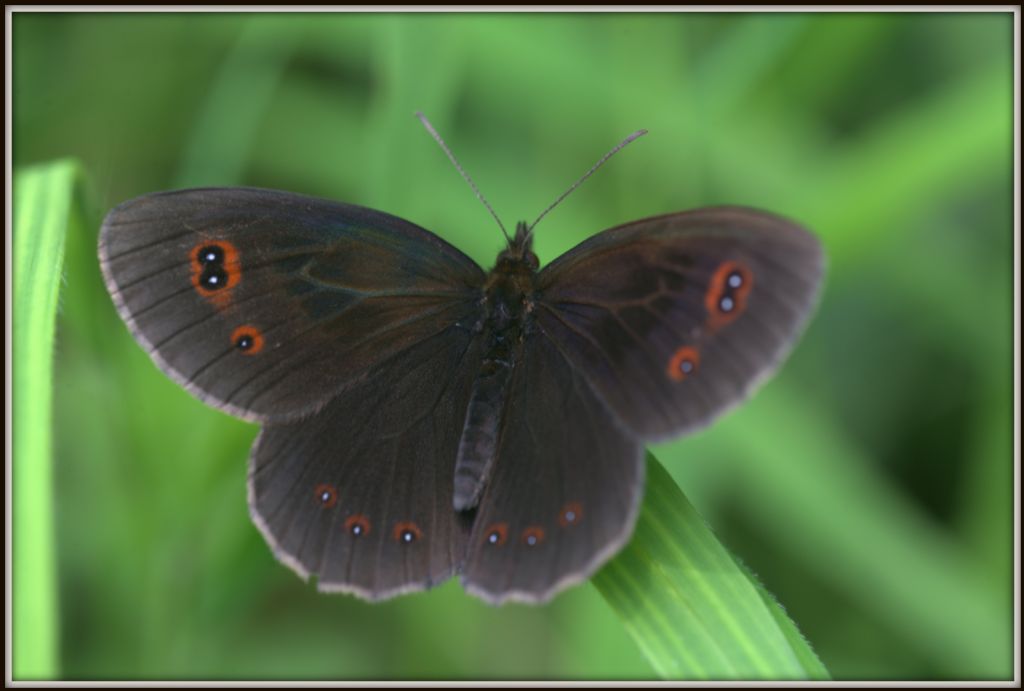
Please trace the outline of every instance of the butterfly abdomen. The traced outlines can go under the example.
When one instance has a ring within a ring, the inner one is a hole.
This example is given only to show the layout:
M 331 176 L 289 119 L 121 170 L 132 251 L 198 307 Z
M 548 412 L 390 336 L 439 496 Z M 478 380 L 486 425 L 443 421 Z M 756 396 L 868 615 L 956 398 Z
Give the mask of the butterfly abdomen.
M 521 356 L 525 337 L 531 328 L 534 284 L 536 273 L 536 258 L 526 247 L 526 255 L 510 256 L 510 251 L 503 252 L 485 284 L 484 316 L 480 325 L 485 344 L 485 351 L 480 370 L 473 385 L 455 467 L 453 505 L 458 512 L 476 507 L 488 479 L 498 445 L 501 420 L 505 409 L 509 383 L 514 367 Z

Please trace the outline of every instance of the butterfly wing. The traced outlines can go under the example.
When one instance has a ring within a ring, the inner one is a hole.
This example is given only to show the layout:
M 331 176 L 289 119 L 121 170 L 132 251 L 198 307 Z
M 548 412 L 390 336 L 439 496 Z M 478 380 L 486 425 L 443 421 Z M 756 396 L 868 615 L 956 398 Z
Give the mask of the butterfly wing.
M 739 401 L 781 362 L 815 304 L 823 268 L 823 255 L 817 238 L 790 221 L 760 211 L 726 207 L 679 213 L 634 222 L 597 234 L 550 264 L 539 273 L 536 324 L 582 372 L 593 388 L 635 436 L 650 442 L 700 427 Z
M 452 510 L 454 464 L 471 385 L 481 362 L 480 343 L 468 330 L 454 326 L 415 345 L 331 401 L 319 413 L 299 422 L 264 426 L 251 455 L 249 474 L 249 512 L 279 559 L 305 578 L 316 575 L 319 590 L 351 592 L 372 601 L 428 587 L 449 577 L 461 559 L 469 522 Z
M 380 363 L 460 322 L 475 322 L 484 274 L 472 260 L 428 231 L 396 217 L 359 207 L 281 192 L 242 188 L 214 188 L 152 194 L 121 204 L 107 215 L 100 233 L 99 252 L 105 280 L 119 312 L 143 347 L 166 373 L 204 401 L 245 419 L 267 422 L 289 421 L 316 411 Z
M 575 363 L 558 350 L 555 343 L 537 331 L 528 336 L 510 382 L 492 474 L 479 504 L 461 575 L 466 590 L 492 603 L 514 600 L 541 603 L 562 589 L 589 576 L 625 543 L 632 532 L 642 495 L 644 467 L 642 447 L 600 401 Z

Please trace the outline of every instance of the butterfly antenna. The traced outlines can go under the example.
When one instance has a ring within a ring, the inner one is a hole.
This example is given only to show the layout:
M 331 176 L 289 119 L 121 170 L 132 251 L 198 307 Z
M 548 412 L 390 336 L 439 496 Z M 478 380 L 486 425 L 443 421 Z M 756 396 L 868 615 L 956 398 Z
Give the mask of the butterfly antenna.
M 512 241 L 507 231 L 494 210 L 484 197 L 468 174 L 467 174 L 444 141 L 426 117 L 422 112 L 416 111 L 416 116 L 442 149 L 460 174 L 473 190 L 477 197 L 489 211 L 498 224 L 505 237 L 508 244 L 511 245 Z
M 647 129 L 641 129 L 628 136 L 621 142 L 607 153 L 599 160 L 578 180 L 571 186 L 537 217 L 537 218 L 528 228 L 527 236 L 531 235 L 534 227 L 538 224 L 541 219 L 557 206 L 610 158 L 626 146 L 636 139 L 648 133 Z

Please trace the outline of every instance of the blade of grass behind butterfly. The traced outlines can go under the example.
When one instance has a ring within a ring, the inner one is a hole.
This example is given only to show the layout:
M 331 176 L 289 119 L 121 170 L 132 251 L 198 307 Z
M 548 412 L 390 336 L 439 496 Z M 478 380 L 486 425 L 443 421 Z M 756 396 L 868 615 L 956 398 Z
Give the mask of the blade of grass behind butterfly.
M 730 556 L 658 461 L 648 453 L 647 492 L 632 542 L 592 580 L 619 616 L 659 675 L 665 678 L 710 679 L 829 679 L 828 672 L 774 599 Z
M 12 303 L 7 312 L 12 318 L 11 368 L 13 377 L 12 400 L 7 407 L 12 413 L 12 462 L 8 524 L 12 533 L 12 678 L 17 679 L 52 679 L 59 675 L 57 587 L 51 437 L 54 333 L 66 235 L 69 224 L 81 222 L 74 201 L 80 173 L 76 161 L 64 160 L 20 170 L 14 178 Z M 15 352 L 18 358 L 17 367 L 12 363 Z
M 231 51 L 220 67 L 188 140 L 175 185 L 179 187 L 197 186 L 201 184 L 222 185 L 237 184 L 242 180 L 245 165 L 251 157 L 260 124 L 270 106 L 298 37 L 294 31 L 280 29 L 276 18 L 257 15 L 249 18 Z

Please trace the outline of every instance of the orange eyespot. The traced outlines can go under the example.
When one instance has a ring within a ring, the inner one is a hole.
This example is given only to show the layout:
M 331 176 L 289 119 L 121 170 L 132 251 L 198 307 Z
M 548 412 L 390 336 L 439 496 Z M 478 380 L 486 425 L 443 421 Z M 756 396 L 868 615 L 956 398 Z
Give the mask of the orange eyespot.
M 264 345 L 264 339 L 262 333 L 257 329 L 250 325 L 246 325 L 236 328 L 231 335 L 231 342 L 240 352 L 246 355 L 254 355 L 260 352 Z
M 507 540 L 508 528 L 507 523 L 498 523 L 490 526 L 484 533 L 484 543 L 489 545 L 500 546 L 504 544 Z
M 395 524 L 393 531 L 393 538 L 400 543 L 409 544 L 417 541 L 422 538 L 422 532 L 416 524 L 412 522 L 400 522 Z
M 559 514 L 558 520 L 562 527 L 568 527 L 576 525 L 582 520 L 583 513 L 581 505 L 577 502 L 571 502 L 564 507 Z
M 217 239 L 206 239 L 194 245 L 190 252 L 191 279 L 194 287 L 202 296 L 208 299 L 220 310 L 230 305 L 232 290 L 241 279 L 241 265 L 237 248 L 229 241 Z
M 682 381 L 696 372 L 699 366 L 700 360 L 699 352 L 695 348 L 688 346 L 683 346 L 676 351 L 671 358 L 667 368 L 667 373 L 670 378 L 675 381 Z
M 753 284 L 753 274 L 744 265 L 734 261 L 727 261 L 720 264 L 712 276 L 705 298 L 705 306 L 709 316 L 709 328 L 716 329 L 732 321 L 745 310 L 748 296 Z
M 370 533 L 371 527 L 369 519 L 364 514 L 354 514 L 345 520 L 343 527 L 346 532 L 355 537 L 363 537 Z
M 531 526 L 522 532 L 521 541 L 526 545 L 531 547 L 536 546 L 543 542 L 545 535 L 545 531 L 539 526 Z
M 336 488 L 332 485 L 325 483 L 320 483 L 314 489 L 314 498 L 319 503 L 322 508 L 331 508 L 336 504 L 338 496 Z

